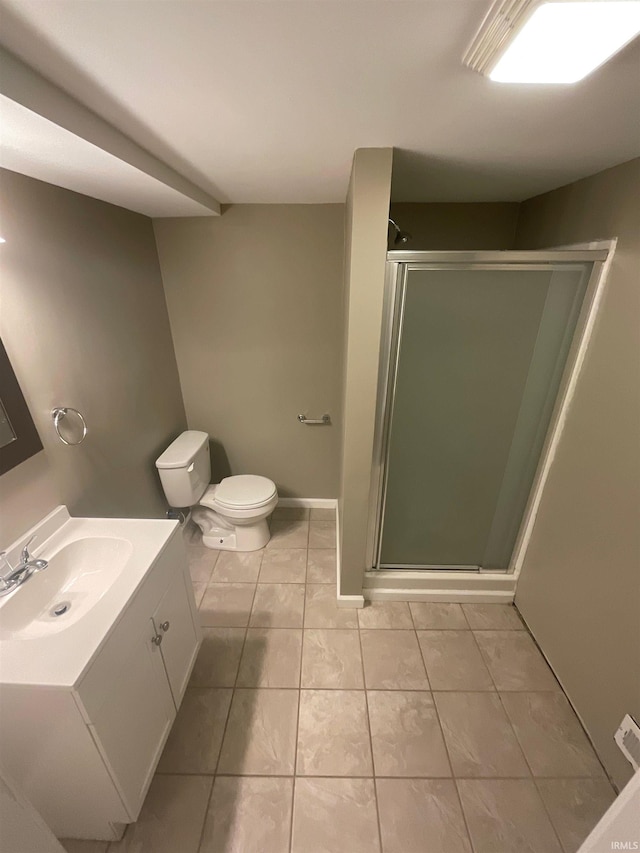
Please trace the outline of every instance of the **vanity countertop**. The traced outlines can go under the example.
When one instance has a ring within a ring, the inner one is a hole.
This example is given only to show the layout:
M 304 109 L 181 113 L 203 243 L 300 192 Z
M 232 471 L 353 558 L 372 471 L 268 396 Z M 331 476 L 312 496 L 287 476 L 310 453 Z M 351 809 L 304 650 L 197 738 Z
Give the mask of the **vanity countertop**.
M 59 506 L 7 549 L 7 558 L 14 567 L 19 561 L 22 548 L 33 535 L 37 536 L 30 550 L 33 557 L 49 560 L 49 568 L 31 576 L 24 584 L 9 595 L 0 599 L 0 683 L 3 688 L 13 685 L 72 686 L 78 683 L 125 610 L 156 560 L 179 530 L 178 521 L 158 519 L 72 518 L 65 506 Z M 68 611 L 57 617 L 52 610 L 68 605 Z

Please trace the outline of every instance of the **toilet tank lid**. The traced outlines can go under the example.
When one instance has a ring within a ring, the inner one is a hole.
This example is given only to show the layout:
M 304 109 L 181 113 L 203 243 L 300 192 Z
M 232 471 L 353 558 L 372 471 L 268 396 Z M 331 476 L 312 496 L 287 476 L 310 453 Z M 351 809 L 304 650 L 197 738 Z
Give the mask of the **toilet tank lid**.
M 206 432 L 193 430 L 188 430 L 181 433 L 166 449 L 155 462 L 157 469 L 166 469 L 187 467 L 201 448 L 208 442 L 209 437 Z

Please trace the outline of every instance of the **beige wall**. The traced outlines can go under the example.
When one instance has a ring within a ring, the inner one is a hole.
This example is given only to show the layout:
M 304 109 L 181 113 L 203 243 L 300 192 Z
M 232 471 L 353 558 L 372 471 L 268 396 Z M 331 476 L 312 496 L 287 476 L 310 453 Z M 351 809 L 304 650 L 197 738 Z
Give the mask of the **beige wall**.
M 4 548 L 64 501 L 45 452 L 41 451 L 9 471 L 0 478 L 0 543 Z
M 360 149 L 355 152 L 348 194 L 345 238 L 346 260 L 344 272 L 345 326 L 345 352 L 343 382 L 344 403 L 340 497 L 339 502 L 341 539 L 340 545 L 341 563 L 339 593 L 343 595 L 361 595 L 366 561 L 366 548 L 378 375 L 378 366 L 386 258 L 386 244 L 393 150 L 389 148 L 376 149 Z
M 526 202 L 522 206 L 517 235 L 517 248 L 537 248 L 615 237 L 620 239 L 590 348 L 546 486 L 517 589 L 516 602 L 574 704 L 610 774 L 620 787 L 632 772 L 613 740 L 613 734 L 626 711 L 640 720 L 640 530 L 640 248 L 640 160 L 635 160 Z
M 167 508 L 153 460 L 186 424 L 151 222 L 147 217 L 10 172 L 2 171 L 3 206 L 2 285 L 1 335 L 44 445 L 44 453 L 2 477 L 2 507 L 45 507 L 59 497 L 74 514 L 117 516 L 161 516 Z M 90 434 L 80 447 L 66 447 L 55 437 L 49 411 L 59 405 L 77 407 L 86 417 Z M 20 509 L 11 515 L 12 533 L 19 525 Z
M 395 202 L 390 205 L 390 216 L 402 230 L 407 231 L 412 235 L 411 241 L 403 246 L 393 246 L 394 230 L 390 229 L 389 248 L 403 248 L 409 250 L 476 250 L 509 249 L 513 247 L 519 207 L 519 203 L 407 203 Z
M 207 431 L 212 439 L 213 481 L 231 474 L 250 473 L 268 476 L 276 482 L 281 496 L 337 498 L 341 407 L 340 385 L 342 350 L 342 281 L 344 205 L 232 205 L 220 218 L 156 219 L 154 225 L 189 427 Z M 298 424 L 297 413 L 317 418 L 326 412 L 332 416 L 333 425 L 312 427 Z

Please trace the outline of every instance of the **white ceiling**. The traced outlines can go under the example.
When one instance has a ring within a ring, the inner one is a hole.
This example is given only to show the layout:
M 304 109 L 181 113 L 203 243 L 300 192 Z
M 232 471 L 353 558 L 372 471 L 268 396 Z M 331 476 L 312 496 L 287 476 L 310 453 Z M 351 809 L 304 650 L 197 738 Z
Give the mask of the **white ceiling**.
M 0 166 L 13 171 L 139 212 L 151 217 L 213 215 L 211 211 L 181 193 L 39 115 L 0 95 Z
M 368 0 L 298 0 L 257 2 L 202 0 L 2 0 L 1 41 L 11 51 L 221 202 L 343 202 L 353 151 L 360 147 L 395 146 L 393 199 L 405 201 L 475 201 L 520 200 L 640 155 L 640 39 L 583 82 L 572 86 L 510 86 L 492 82 L 461 66 L 461 58 L 490 4 L 490 0 Z

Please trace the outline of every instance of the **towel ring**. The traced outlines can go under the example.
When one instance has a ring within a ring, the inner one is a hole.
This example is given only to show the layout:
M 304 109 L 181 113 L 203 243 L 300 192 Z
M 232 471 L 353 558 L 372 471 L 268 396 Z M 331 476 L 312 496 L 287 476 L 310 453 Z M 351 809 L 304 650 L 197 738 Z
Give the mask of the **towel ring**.
M 56 433 L 61 442 L 68 446 L 76 446 L 82 443 L 86 437 L 88 431 L 86 422 L 83 416 L 77 409 L 70 407 L 55 407 L 51 412 Z M 60 432 L 59 427 L 60 421 L 66 417 L 68 413 L 73 413 L 78 416 L 82 424 L 82 435 L 79 441 L 71 442 L 65 439 Z

